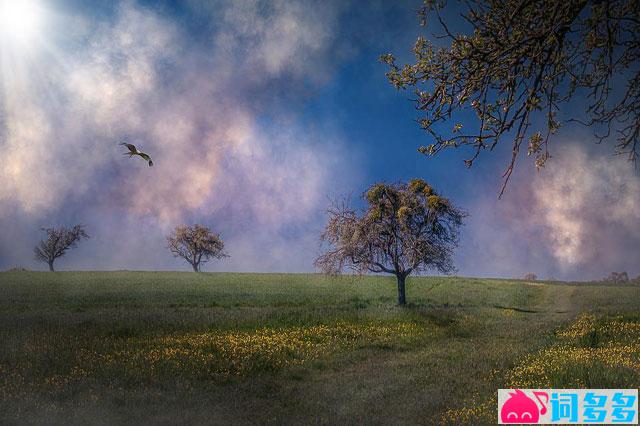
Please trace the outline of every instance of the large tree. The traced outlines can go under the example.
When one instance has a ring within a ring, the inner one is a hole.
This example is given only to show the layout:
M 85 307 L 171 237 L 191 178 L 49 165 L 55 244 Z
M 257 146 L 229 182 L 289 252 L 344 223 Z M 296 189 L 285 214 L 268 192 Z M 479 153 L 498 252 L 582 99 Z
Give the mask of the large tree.
M 221 259 L 229 256 L 224 250 L 224 244 L 219 234 L 214 233 L 207 226 L 197 224 L 192 226 L 182 225 L 176 227 L 172 234 L 167 237 L 168 247 L 175 257 L 181 257 L 190 264 L 195 272 L 201 271 L 201 265 L 212 259 Z
M 406 184 L 375 184 L 363 195 L 368 207 L 359 212 L 345 204 L 329 209 L 329 219 L 321 238 L 327 250 L 315 261 L 316 266 L 327 273 L 336 274 L 348 268 L 360 273 L 372 272 L 393 274 L 397 277 L 398 300 L 399 305 L 406 305 L 405 282 L 409 274 L 430 270 L 446 273 L 453 272 L 452 254 L 458 240 L 458 232 L 465 214 L 447 199 L 437 194 L 424 180 L 415 179 Z
M 71 230 L 64 227 L 58 228 L 41 228 L 47 235 L 46 239 L 41 240 L 34 250 L 36 260 L 42 261 L 47 263 L 50 271 L 54 272 L 54 261 L 58 258 L 64 256 L 68 250 L 75 247 L 80 240 L 89 238 L 82 225 L 75 225 Z
M 414 45 L 415 63 L 398 66 L 392 54 L 383 55 L 381 59 L 389 65 L 388 79 L 397 89 L 414 88 L 416 108 L 423 113 L 418 123 L 431 137 L 432 143 L 418 148 L 423 154 L 434 155 L 448 147 L 471 146 L 473 151 L 465 162 L 469 168 L 483 150 L 493 150 L 502 138 L 511 139 L 512 156 L 504 174 L 503 193 L 523 145 L 527 155 L 535 157 L 535 167 L 542 168 L 550 157 L 548 142 L 564 120 L 557 116 L 561 108 L 566 120 L 577 121 L 592 127 L 599 141 L 615 139 L 617 153 L 626 153 L 632 161 L 637 158 L 640 130 L 640 0 L 471 0 L 455 3 L 462 8 L 462 23 L 457 25 L 439 13 L 447 3 L 442 0 L 425 0 L 419 14 L 423 25 L 433 21 L 440 26 L 434 42 L 421 36 Z M 567 102 L 583 96 L 584 113 L 567 106 Z M 453 27 L 465 29 L 459 33 Z

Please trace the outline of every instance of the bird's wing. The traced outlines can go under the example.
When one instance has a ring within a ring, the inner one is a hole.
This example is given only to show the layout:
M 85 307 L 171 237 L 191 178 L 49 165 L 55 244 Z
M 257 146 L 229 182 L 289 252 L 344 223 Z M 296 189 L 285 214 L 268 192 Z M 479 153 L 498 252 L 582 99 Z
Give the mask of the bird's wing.
M 136 149 L 135 145 L 126 143 L 122 142 L 124 143 L 120 143 L 120 145 L 126 146 L 129 150 L 129 151 L 133 153 L 137 153 L 137 147 Z

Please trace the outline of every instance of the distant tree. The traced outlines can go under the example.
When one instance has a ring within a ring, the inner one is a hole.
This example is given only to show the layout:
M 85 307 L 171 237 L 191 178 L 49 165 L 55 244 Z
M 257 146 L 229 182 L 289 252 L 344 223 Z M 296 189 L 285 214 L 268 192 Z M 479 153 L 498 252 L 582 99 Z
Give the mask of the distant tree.
M 394 274 L 397 279 L 399 305 L 406 305 L 405 280 L 412 273 L 431 270 L 447 273 L 454 271 L 452 260 L 453 249 L 457 246 L 459 229 L 465 214 L 444 197 L 438 195 L 424 180 L 415 179 L 406 184 L 375 184 L 363 195 L 368 207 L 359 212 L 346 205 L 332 207 L 329 211 L 329 219 L 321 238 L 327 250 L 315 262 L 316 267 L 327 273 L 338 274 L 348 268 L 360 273 L 372 272 Z
M 537 275 L 533 273 L 528 273 L 524 276 L 524 280 L 531 281 L 536 281 L 537 279 Z
M 54 261 L 58 258 L 64 256 L 67 250 L 75 247 L 80 240 L 89 238 L 82 225 L 75 225 L 71 230 L 64 227 L 58 228 L 40 228 L 47 234 L 47 238 L 40 241 L 34 250 L 36 260 L 48 263 L 50 271 L 54 272 Z
M 168 247 L 175 257 L 180 257 L 187 261 L 192 267 L 195 272 L 201 271 L 201 265 L 207 262 L 211 259 L 221 259 L 230 256 L 224 250 L 224 244 L 219 235 L 214 233 L 207 227 L 202 225 L 197 224 L 192 226 L 182 225 L 176 227 L 172 234 L 167 237 Z
M 447 0 L 425 0 L 419 12 L 423 26 L 434 17 L 442 29 L 436 44 L 422 36 L 418 38 L 413 48 L 415 63 L 398 66 L 392 54 L 382 55 L 381 60 L 389 65 L 388 79 L 397 89 L 414 88 L 416 108 L 424 114 L 417 122 L 433 139 L 433 143 L 419 148 L 423 154 L 434 155 L 446 148 L 468 146 L 473 147 L 473 153 L 465 162 L 469 168 L 483 150 L 493 150 L 503 136 L 512 140 L 512 158 L 504 174 L 502 196 L 524 141 L 527 155 L 534 156 L 536 167 L 543 167 L 550 156 L 547 146 L 550 137 L 562 126 L 557 115 L 565 103 L 579 95 L 586 96 L 584 118 L 574 110 L 563 109 L 570 120 L 593 126 L 599 141 L 615 138 L 617 151 L 635 160 L 638 153 L 640 134 L 640 3 L 636 0 L 570 0 L 562 1 L 528 0 L 472 0 L 461 2 L 464 33 L 453 33 L 451 20 L 445 21 L 440 13 Z M 463 128 L 462 121 L 471 124 Z
M 18 267 L 13 267 L 6 270 L 6 272 L 28 272 L 28 269 L 25 268 L 21 266 L 16 266 Z
M 603 281 L 618 284 L 624 284 L 629 283 L 630 280 L 626 271 L 622 271 L 624 272 L 613 272 L 603 279 Z

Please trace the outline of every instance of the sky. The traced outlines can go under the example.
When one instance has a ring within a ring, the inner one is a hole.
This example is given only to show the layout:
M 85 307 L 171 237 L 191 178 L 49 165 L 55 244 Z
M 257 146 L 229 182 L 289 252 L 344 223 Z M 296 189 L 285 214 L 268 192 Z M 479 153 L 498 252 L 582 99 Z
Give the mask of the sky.
M 531 272 L 543 279 L 590 280 L 623 270 L 636 277 L 640 272 L 640 177 L 633 165 L 614 153 L 612 145 L 598 145 L 589 129 L 565 124 L 551 144 L 552 161 L 539 173 L 530 159 L 522 156 L 505 195 L 498 201 L 502 174 L 511 152 L 508 139 L 468 169 L 462 164 L 469 151 L 449 151 L 430 159 L 416 152 L 418 146 L 431 143 L 414 121 L 419 117 L 407 92 L 398 92 L 387 82 L 379 55 L 390 52 L 406 62 L 417 35 L 432 37 L 434 30 L 419 27 L 416 11 L 421 1 L 202 1 L 133 1 L 27 0 L 20 20 L 6 21 L 0 30 L 0 270 L 16 267 L 45 270 L 33 257 L 33 248 L 42 236 L 41 227 L 83 224 L 91 237 L 55 263 L 58 270 L 190 270 L 190 266 L 168 252 L 165 237 L 178 224 L 203 223 L 221 234 L 231 257 L 204 265 L 205 271 L 311 272 L 319 250 L 319 238 L 330 202 L 350 195 L 356 199 L 370 184 L 423 178 L 468 213 L 455 263 L 461 276 L 518 277 Z M 152 169 L 139 158 L 123 158 L 120 142 L 134 143 L 154 158 Z M 580 98 L 568 110 L 585 107 Z

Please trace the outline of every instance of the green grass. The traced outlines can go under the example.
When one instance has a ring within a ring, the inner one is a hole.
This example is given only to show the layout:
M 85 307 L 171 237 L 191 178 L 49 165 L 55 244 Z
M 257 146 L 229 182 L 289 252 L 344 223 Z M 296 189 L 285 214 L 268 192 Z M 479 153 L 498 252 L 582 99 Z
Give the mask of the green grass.
M 638 346 L 622 346 L 637 329 L 640 287 L 608 286 L 459 278 L 409 278 L 407 292 L 409 307 L 397 308 L 395 282 L 391 277 L 352 277 L 330 278 L 314 274 L 225 274 L 122 271 L 118 272 L 0 273 L 0 423 L 94 424 L 203 423 L 377 423 L 434 424 L 442 422 L 480 424 L 494 422 L 496 388 L 522 383 L 543 385 L 547 377 L 554 385 L 583 383 L 593 387 L 638 387 L 640 366 Z M 591 357 L 585 365 L 561 357 L 587 353 Z M 541 361 L 548 376 L 529 373 L 528 366 Z M 601 361 L 614 351 L 618 364 Z M 572 332 L 586 320 L 591 321 L 578 332 Z

